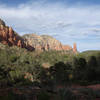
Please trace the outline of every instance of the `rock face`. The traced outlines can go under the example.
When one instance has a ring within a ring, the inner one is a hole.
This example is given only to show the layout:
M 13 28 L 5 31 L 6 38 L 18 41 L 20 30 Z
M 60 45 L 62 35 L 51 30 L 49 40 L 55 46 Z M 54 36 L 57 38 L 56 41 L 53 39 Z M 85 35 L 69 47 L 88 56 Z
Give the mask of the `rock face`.
M 4 44 L 8 44 L 10 46 L 15 45 L 20 47 L 24 47 L 25 44 L 23 43 L 22 38 L 15 33 L 11 27 L 6 26 L 4 22 L 1 20 L 0 21 L 0 42 Z
M 0 19 L 0 25 L 1 25 L 5 26 L 5 22 L 4 21 Z
M 73 52 L 76 53 L 77 51 L 77 46 L 75 42 L 73 45 Z
M 11 27 L 6 26 L 5 22 L 4 21 L 0 19 L 0 41 L 2 44 L 6 44 L 10 46 L 19 46 L 17 47 L 25 48 L 30 51 L 36 50 L 45 51 L 54 50 L 59 51 L 63 51 L 61 50 L 65 51 L 72 50 L 75 52 L 77 52 L 77 48 L 75 43 L 74 45 L 74 48 L 70 47 L 72 46 L 66 45 L 62 45 L 61 42 L 60 42 L 54 38 L 50 36 L 46 35 L 41 35 L 41 36 L 34 34 L 27 34 L 22 37 L 17 34 Z
M 33 49 L 31 46 L 27 45 L 24 43 L 24 39 L 17 34 L 12 28 L 5 25 L 5 22 L 0 19 L 0 42 L 4 44 L 6 44 L 10 46 L 14 46 L 14 45 L 19 47 L 24 48 L 31 50 Z
M 54 50 L 60 51 L 62 50 L 66 51 L 64 50 L 72 50 L 72 47 L 68 45 L 62 45 L 61 42 L 60 42 L 54 38 L 50 36 L 46 35 L 41 35 L 41 36 L 34 34 L 27 34 L 22 37 L 25 39 L 27 45 L 28 44 L 35 48 L 35 50 L 45 51 Z

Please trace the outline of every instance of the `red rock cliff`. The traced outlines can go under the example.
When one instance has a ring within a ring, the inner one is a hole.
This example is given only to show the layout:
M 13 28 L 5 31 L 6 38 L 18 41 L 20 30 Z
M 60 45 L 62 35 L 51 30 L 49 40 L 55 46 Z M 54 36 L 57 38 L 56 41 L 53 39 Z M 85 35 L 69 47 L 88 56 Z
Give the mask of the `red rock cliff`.
M 73 45 L 73 52 L 76 53 L 77 51 L 77 46 L 75 42 Z
M 77 48 L 75 43 L 73 49 L 71 46 L 67 45 L 65 45 L 61 44 L 61 42 L 50 36 L 46 35 L 41 35 L 41 36 L 34 34 L 29 34 L 25 35 L 22 37 L 19 36 L 12 28 L 5 25 L 5 22 L 0 19 L 0 42 L 4 44 L 6 44 L 10 46 L 15 46 L 13 45 L 23 48 L 25 48 L 31 51 L 35 50 L 46 51 L 52 50 L 63 51 L 61 50 L 65 51 L 69 50 L 73 50 L 73 52 L 77 52 Z
M 29 50 L 33 50 L 33 48 L 31 46 L 27 45 L 24 43 L 24 39 L 17 34 L 12 28 L 5 25 L 5 22 L 0 19 L 0 42 L 2 43 L 10 46 L 14 46 L 14 45 L 19 47 L 28 49 Z

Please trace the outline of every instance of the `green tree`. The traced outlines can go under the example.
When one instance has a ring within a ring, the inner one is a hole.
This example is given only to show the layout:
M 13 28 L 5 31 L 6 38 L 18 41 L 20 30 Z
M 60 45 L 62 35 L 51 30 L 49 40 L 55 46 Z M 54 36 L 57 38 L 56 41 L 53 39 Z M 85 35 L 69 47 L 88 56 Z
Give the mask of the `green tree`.
M 57 85 L 58 84 L 63 84 L 63 85 L 67 83 L 69 79 L 68 67 L 70 66 L 67 67 L 66 64 L 62 63 L 64 62 L 60 62 L 58 63 L 57 63 L 53 66 L 50 68 L 50 71 L 51 75 L 55 81 Z
M 74 77 L 74 80 L 77 81 L 81 80 L 85 80 L 86 76 L 87 63 L 85 59 L 83 58 L 78 58 L 80 59 L 75 58 L 74 61 L 74 66 L 73 64 L 74 68 L 73 73 Z
M 99 75 L 98 71 L 98 67 L 97 60 L 95 56 L 91 56 L 88 62 L 87 75 L 87 80 L 92 81 L 94 81 L 98 79 L 98 73 Z

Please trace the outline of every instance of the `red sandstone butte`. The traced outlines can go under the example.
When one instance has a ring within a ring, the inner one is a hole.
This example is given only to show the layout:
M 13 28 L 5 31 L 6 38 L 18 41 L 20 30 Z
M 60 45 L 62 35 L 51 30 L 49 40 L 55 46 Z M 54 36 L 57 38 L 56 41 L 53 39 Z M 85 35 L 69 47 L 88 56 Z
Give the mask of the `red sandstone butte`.
M 77 51 L 77 47 L 75 42 L 72 49 L 72 47 L 68 45 L 64 45 L 59 41 L 52 37 L 47 35 L 41 35 L 31 34 L 27 34 L 22 37 L 17 34 L 12 28 L 13 27 L 6 26 L 5 22 L 4 21 L 0 19 L 0 42 L 7 45 L 12 46 L 17 46 L 23 48 L 25 48 L 30 51 L 36 50 L 43 51 L 48 51 L 50 50 L 63 51 L 61 50 L 66 51 L 73 50 L 74 53 L 78 52 Z

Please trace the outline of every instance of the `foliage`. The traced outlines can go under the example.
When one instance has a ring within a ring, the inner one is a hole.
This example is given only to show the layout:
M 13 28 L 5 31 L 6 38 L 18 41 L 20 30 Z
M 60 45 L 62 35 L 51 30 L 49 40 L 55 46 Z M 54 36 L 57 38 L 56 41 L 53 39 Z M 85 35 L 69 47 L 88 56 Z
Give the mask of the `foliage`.
M 5 85 L 14 86 L 12 85 L 22 84 L 25 82 L 29 84 L 29 80 L 31 84 L 32 83 L 36 82 L 45 86 L 45 85 L 49 87 L 59 85 L 66 85 L 70 83 L 70 84 L 75 82 L 79 83 L 83 83 L 87 84 L 95 82 L 99 82 L 100 80 L 99 75 L 100 77 L 100 52 L 98 51 L 89 51 L 81 53 L 75 54 L 74 55 L 72 51 L 54 51 L 36 52 L 30 52 L 24 49 L 16 47 L 12 47 L 4 46 L 4 47 L 0 49 L 0 85 L 2 86 L 4 81 L 7 84 Z M 30 78 L 25 78 L 26 73 L 30 73 L 28 74 L 32 77 Z M 28 82 L 26 81 L 27 79 L 28 81 Z

